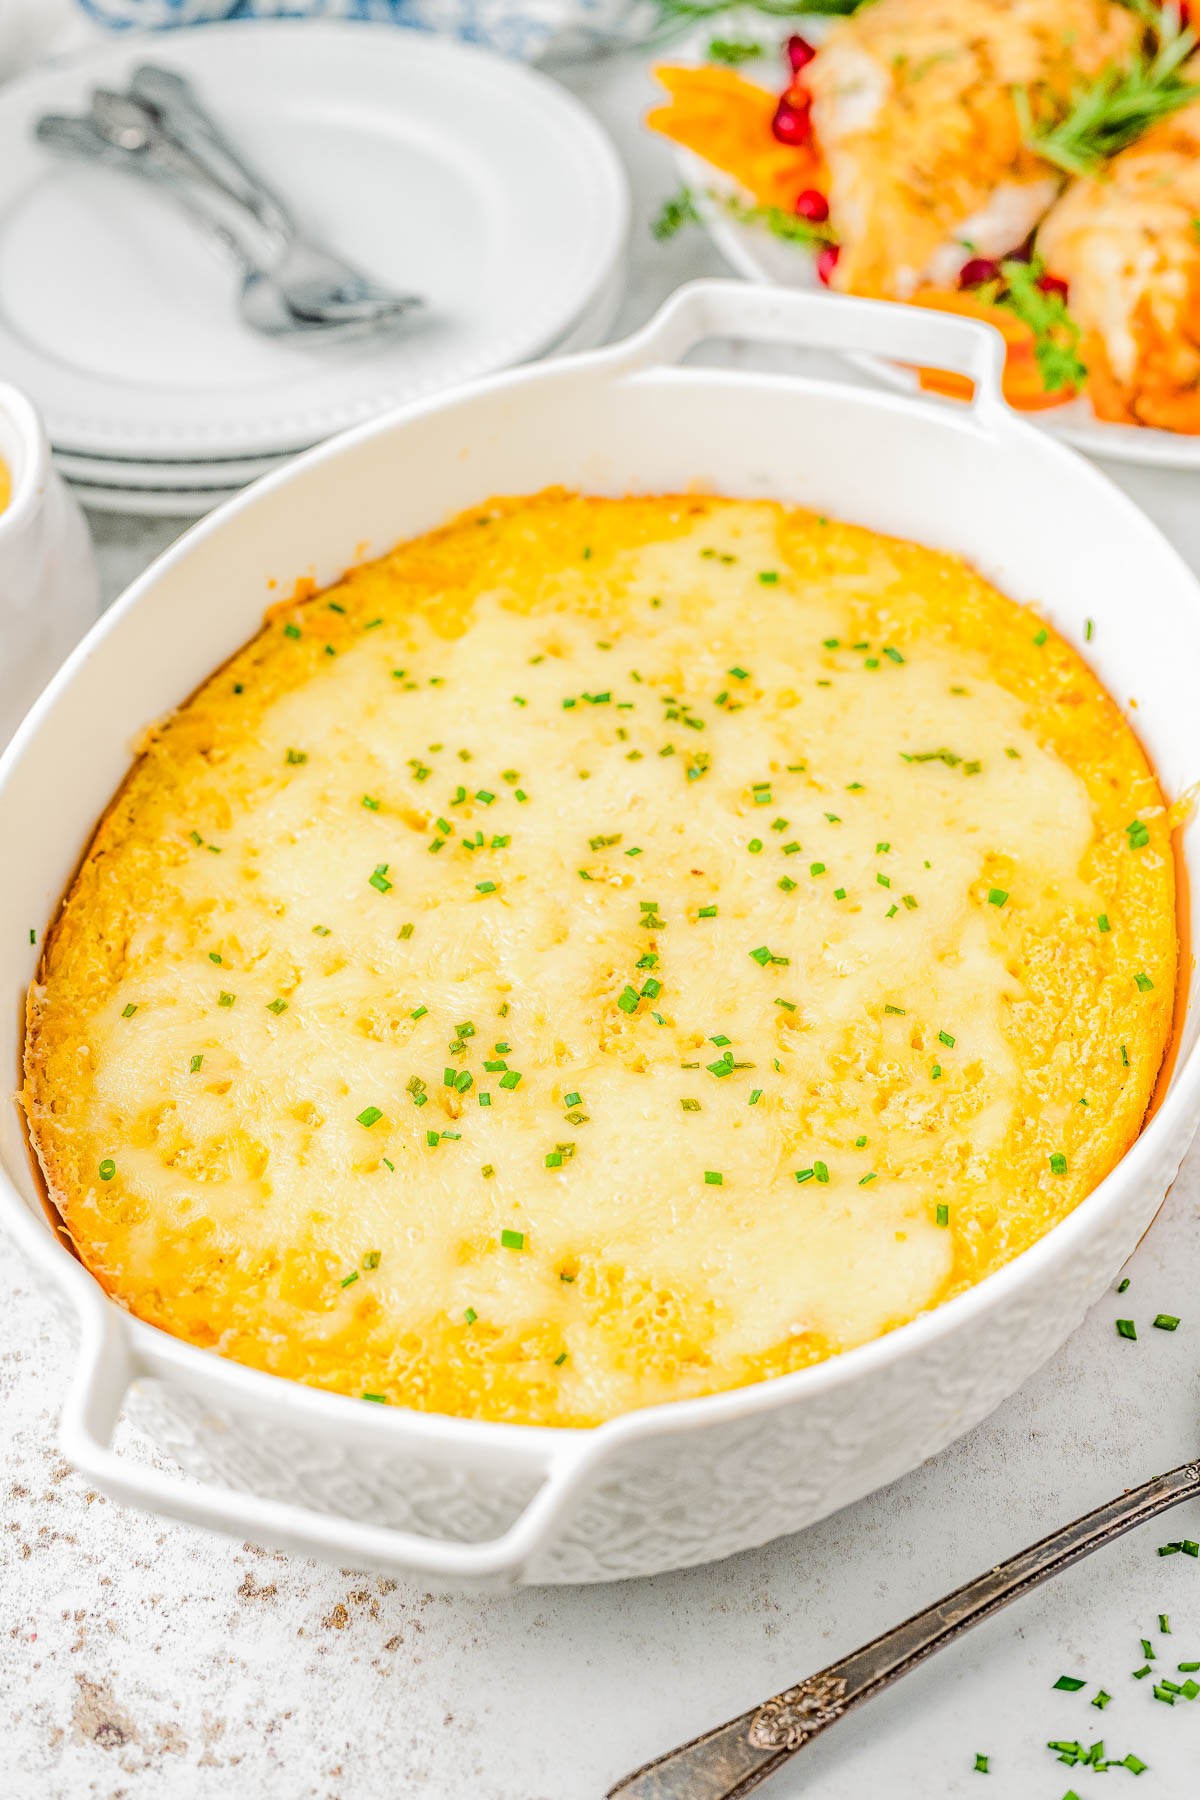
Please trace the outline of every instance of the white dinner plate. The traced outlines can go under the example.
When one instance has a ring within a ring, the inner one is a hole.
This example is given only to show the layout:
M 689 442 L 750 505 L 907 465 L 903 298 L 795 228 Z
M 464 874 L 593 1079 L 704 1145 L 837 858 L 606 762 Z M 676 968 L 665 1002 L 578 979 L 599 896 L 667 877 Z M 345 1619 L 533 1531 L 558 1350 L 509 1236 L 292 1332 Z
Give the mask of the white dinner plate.
M 138 462 L 130 460 L 93 458 L 56 451 L 54 460 L 81 503 L 91 510 L 145 516 L 200 517 L 253 481 L 289 460 L 289 455 L 237 460 L 225 459 L 208 462 Z M 546 355 L 560 356 L 591 348 L 607 340 L 623 299 L 626 271 L 623 256 L 572 329 L 550 348 Z
M 787 287 L 820 290 L 813 256 L 804 246 L 779 239 L 762 226 L 738 221 L 713 196 L 733 187 L 697 155 L 680 148 L 675 159 L 684 180 L 696 195 L 697 205 L 712 238 L 733 268 L 749 281 Z M 1115 461 L 1178 469 L 1200 469 L 1200 437 L 1098 420 L 1085 396 L 1044 412 L 1023 414 L 1031 423 L 1093 456 Z M 919 392 L 919 379 L 913 371 L 871 355 L 856 355 L 850 360 L 884 384 L 908 392 Z
M 311 20 L 240 22 L 118 38 L 0 89 L 0 368 L 35 398 L 56 448 L 93 457 L 208 461 L 295 451 L 389 406 L 536 356 L 571 329 L 621 255 L 628 227 L 628 190 L 617 155 L 593 118 L 558 83 L 489 53 L 386 25 Z M 94 86 L 121 84 L 134 64 L 151 58 L 187 74 L 228 130 L 313 231 L 381 281 L 427 296 L 425 311 L 392 337 L 339 346 L 265 339 L 243 325 L 235 309 L 239 277 L 165 196 L 118 172 L 62 162 L 33 141 L 32 127 L 40 112 L 83 108 Z

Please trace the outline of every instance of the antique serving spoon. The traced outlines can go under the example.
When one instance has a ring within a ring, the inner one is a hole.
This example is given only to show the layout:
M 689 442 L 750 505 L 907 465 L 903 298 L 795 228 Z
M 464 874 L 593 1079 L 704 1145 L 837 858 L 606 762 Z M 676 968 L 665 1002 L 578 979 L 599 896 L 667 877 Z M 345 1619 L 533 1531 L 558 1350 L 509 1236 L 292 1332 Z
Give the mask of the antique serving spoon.
M 1188 1499 L 1200 1497 L 1200 1463 L 1187 1463 L 1107 1502 L 997 1566 L 851 1654 L 725 1724 L 643 1766 L 609 1789 L 609 1800 L 741 1800 L 817 1734 L 1005 1605 L 1128 1531 Z

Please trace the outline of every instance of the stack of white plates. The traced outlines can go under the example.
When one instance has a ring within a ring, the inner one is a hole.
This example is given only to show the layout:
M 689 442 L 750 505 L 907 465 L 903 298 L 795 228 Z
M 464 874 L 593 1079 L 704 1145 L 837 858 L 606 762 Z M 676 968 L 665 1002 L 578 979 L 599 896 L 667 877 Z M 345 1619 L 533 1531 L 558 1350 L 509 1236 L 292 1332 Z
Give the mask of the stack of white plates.
M 244 22 L 121 40 L 28 75 L 0 93 L 0 368 L 40 406 L 61 469 L 89 506 L 124 512 L 198 514 L 308 445 L 381 409 L 514 364 L 604 341 L 621 301 L 629 210 L 627 184 L 614 150 L 591 116 L 557 83 L 488 53 L 384 25 L 307 21 Z M 236 311 L 240 278 L 163 194 L 119 172 L 59 162 L 32 140 L 33 123 L 43 111 L 83 110 L 94 86 L 119 86 L 138 62 L 152 59 L 188 75 L 221 122 L 314 233 L 380 281 L 426 296 L 427 306 L 389 334 L 352 343 L 267 339 L 246 328 Z

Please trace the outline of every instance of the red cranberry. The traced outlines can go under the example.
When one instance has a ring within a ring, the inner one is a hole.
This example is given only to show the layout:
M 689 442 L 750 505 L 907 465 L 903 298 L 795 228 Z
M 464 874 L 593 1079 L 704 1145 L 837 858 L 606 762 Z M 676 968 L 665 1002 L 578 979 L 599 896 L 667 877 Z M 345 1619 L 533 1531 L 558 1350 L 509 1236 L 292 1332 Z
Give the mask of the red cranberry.
M 1066 302 L 1069 292 L 1068 283 L 1062 278 L 1046 273 L 1038 278 L 1036 284 L 1039 289 L 1048 295 L 1056 296 Z
M 812 61 L 816 54 L 815 48 L 801 36 L 793 35 L 787 40 L 786 53 L 792 72 L 798 72 Z
M 840 245 L 830 244 L 822 248 L 816 259 L 816 274 L 822 285 L 829 286 L 840 255 Z
M 795 202 L 794 210 L 797 216 L 815 223 L 825 222 L 829 216 L 829 205 L 825 196 L 816 189 L 806 189 L 799 194 Z
M 959 277 L 959 285 L 963 288 L 975 287 L 998 278 L 1000 271 L 998 263 L 992 259 L 980 257 L 972 257 L 962 267 Z
M 789 146 L 800 147 L 810 139 L 812 129 L 808 104 L 799 105 L 786 95 L 780 101 L 772 121 L 772 132 L 777 141 Z

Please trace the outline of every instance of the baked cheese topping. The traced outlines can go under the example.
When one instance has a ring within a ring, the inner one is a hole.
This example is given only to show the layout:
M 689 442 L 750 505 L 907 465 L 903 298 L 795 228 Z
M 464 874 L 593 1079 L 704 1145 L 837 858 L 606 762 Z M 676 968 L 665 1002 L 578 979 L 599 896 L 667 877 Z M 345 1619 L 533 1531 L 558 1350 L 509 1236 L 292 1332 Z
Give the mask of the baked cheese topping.
M 605 500 L 552 493 L 489 505 L 271 613 L 263 631 L 155 733 L 102 822 L 50 937 L 30 1005 L 25 1104 L 50 1190 L 86 1265 L 134 1313 L 186 1339 L 279 1375 L 393 1404 L 508 1420 L 572 1425 L 798 1368 L 887 1331 L 979 1280 L 1048 1230 L 1108 1172 L 1139 1131 L 1169 1034 L 1177 956 L 1169 817 L 1142 753 L 1115 706 L 1069 646 L 956 558 L 778 505 L 693 497 Z

